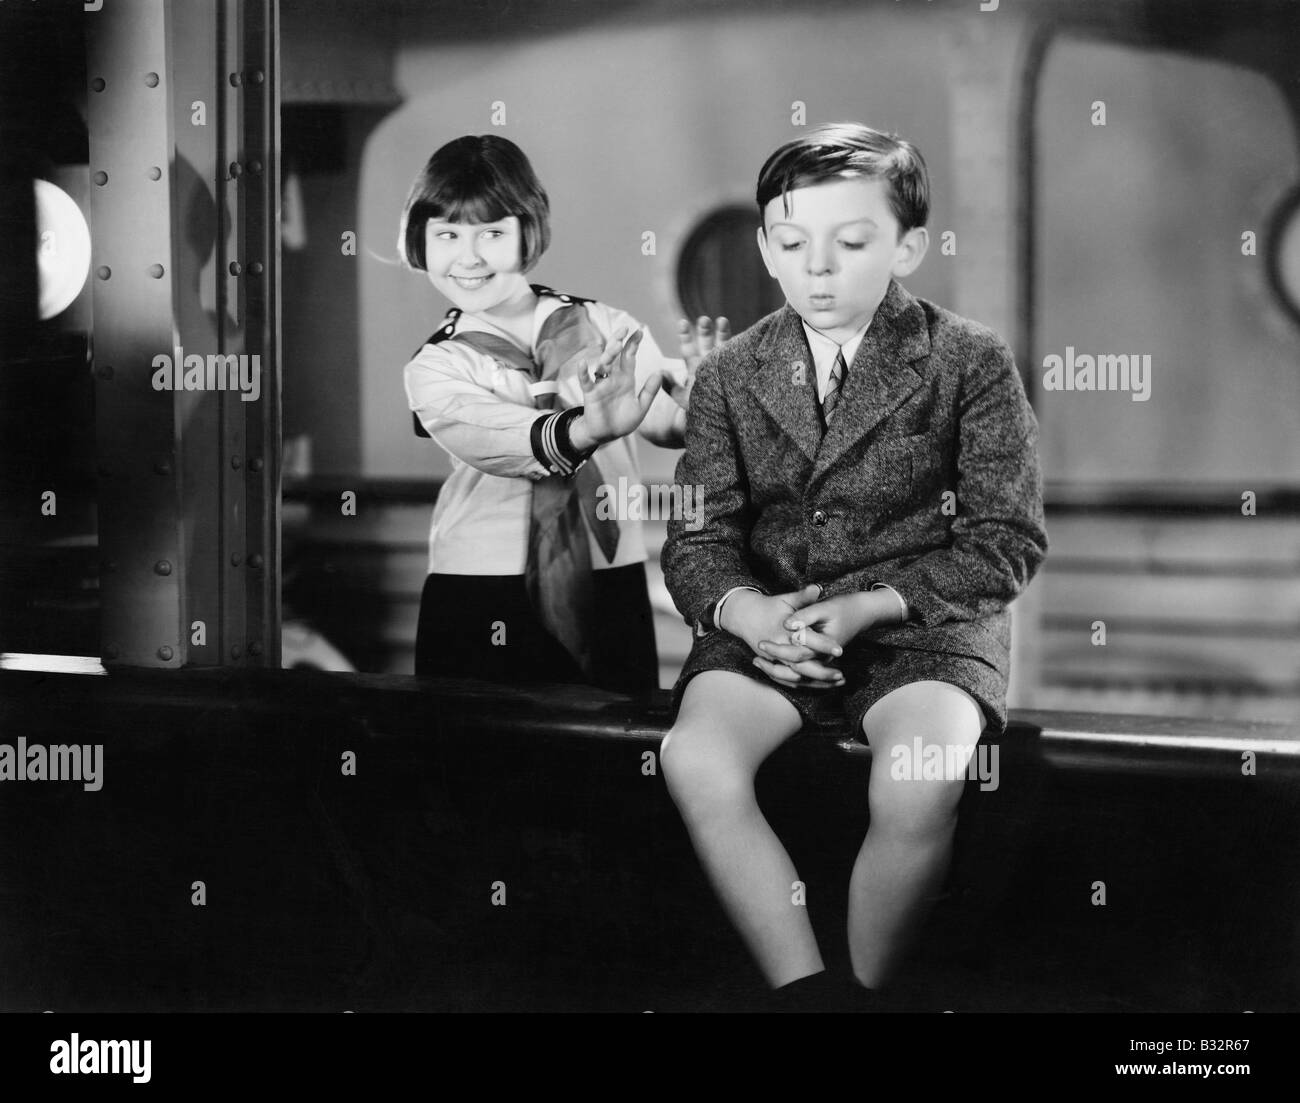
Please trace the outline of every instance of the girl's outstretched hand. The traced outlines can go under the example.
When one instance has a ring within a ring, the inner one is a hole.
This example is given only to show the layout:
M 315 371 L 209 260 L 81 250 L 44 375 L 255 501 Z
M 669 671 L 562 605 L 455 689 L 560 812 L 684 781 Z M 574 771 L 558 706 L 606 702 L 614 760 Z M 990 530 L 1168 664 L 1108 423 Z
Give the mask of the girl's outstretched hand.
M 707 316 L 701 316 L 695 325 L 685 318 L 679 320 L 678 329 L 681 350 L 686 369 L 686 378 L 684 383 L 665 375 L 664 382 L 669 395 L 684 410 L 688 409 L 690 392 L 693 387 L 698 366 L 705 356 L 716 347 L 731 338 L 730 322 L 724 317 L 717 318 L 716 323 Z
M 578 371 L 585 410 L 571 431 L 571 439 L 576 446 L 583 447 L 586 441 L 580 442 L 580 434 L 589 435 L 593 444 L 602 444 L 630 433 L 640 425 L 662 385 L 662 378 L 654 375 L 637 392 L 635 370 L 637 349 L 644 333 L 641 328 L 627 338 L 625 329 L 620 328 L 610 338 L 597 361 L 586 365 Z

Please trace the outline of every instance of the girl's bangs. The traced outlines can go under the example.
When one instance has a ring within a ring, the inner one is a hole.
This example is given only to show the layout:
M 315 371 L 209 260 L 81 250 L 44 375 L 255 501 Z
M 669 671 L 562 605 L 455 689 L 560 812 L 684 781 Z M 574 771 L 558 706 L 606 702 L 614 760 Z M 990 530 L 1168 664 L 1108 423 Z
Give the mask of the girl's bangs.
M 511 214 L 497 196 L 487 192 L 478 191 L 458 194 L 442 194 L 435 197 L 430 205 L 430 218 L 452 223 L 488 223 L 502 220 Z

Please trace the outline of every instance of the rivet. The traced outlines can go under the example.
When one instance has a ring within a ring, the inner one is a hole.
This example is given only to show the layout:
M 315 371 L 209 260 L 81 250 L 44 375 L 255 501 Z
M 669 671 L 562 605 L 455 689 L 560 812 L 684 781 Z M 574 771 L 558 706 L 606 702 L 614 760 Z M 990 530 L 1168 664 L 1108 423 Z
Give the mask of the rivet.
M 253 275 L 257 276 L 262 274 L 264 266 L 261 262 L 253 261 L 249 266 L 249 272 Z
M 150 266 L 149 271 L 150 276 L 155 279 L 161 279 L 165 271 L 163 266 L 160 264 L 155 264 Z
M 165 476 L 170 475 L 172 471 L 172 467 L 170 462 L 166 460 L 159 460 L 154 465 L 154 471 L 159 475 Z
M 239 177 L 243 172 L 243 166 L 237 161 L 230 164 L 230 175 L 233 177 Z
M 242 558 L 240 554 L 236 552 L 231 554 L 231 564 L 236 567 L 240 565 Z
M 114 376 L 114 368 L 110 365 L 99 365 L 96 370 L 97 376 L 103 380 L 111 380 Z
M 158 659 L 165 661 L 170 661 L 174 655 L 173 649 L 170 646 L 164 645 L 157 650 Z
M 258 641 L 254 641 L 249 644 L 249 653 L 253 656 L 260 656 L 262 653 L 262 646 Z
M 161 178 L 161 168 L 154 166 L 149 169 L 148 175 L 151 180 L 156 181 Z
M 255 69 L 250 73 L 249 78 L 254 85 L 259 85 L 263 83 L 264 79 L 264 73 L 259 69 Z
M 242 652 L 241 648 L 237 645 L 231 647 L 231 654 L 232 658 L 237 659 L 241 658 Z
M 233 455 L 231 458 L 231 465 L 232 469 L 238 470 L 242 465 L 241 457 L 238 455 Z
M 252 471 L 259 472 L 263 469 L 263 460 L 260 458 L 254 458 L 250 460 L 249 466 Z
M 263 556 L 259 553 L 254 553 L 248 557 L 248 564 L 251 569 L 260 569 L 263 565 Z
M 229 78 L 230 84 L 234 87 L 239 87 L 242 83 L 242 75 L 236 72 L 237 73 L 231 73 Z
M 169 576 L 172 572 L 172 566 L 170 562 L 166 560 L 159 560 L 154 567 L 155 573 L 161 576 Z
M 109 646 L 101 648 L 101 659 L 112 661 L 117 659 L 118 655 L 118 650 L 114 647 Z
M 117 568 L 116 560 L 111 559 L 102 561 L 102 570 L 107 573 L 115 572 Z
M 97 268 L 96 273 L 97 277 L 102 280 L 108 280 L 111 276 L 111 269 L 107 266 L 101 266 Z
M 262 170 L 262 163 L 257 160 L 253 160 L 248 163 L 248 168 L 251 173 L 258 176 Z
M 94 91 L 101 92 L 105 89 L 106 83 L 104 79 L 96 77 L 91 82 L 91 86 Z
M 106 185 L 108 178 L 108 174 L 103 171 L 98 171 L 92 176 L 96 185 L 102 186 Z
M 242 271 L 242 265 L 237 261 L 232 261 L 229 265 L 229 271 L 232 276 L 239 276 Z
M 144 81 L 147 86 L 152 88 L 157 86 L 159 82 L 159 77 L 157 73 L 154 72 L 150 72 L 145 75 Z

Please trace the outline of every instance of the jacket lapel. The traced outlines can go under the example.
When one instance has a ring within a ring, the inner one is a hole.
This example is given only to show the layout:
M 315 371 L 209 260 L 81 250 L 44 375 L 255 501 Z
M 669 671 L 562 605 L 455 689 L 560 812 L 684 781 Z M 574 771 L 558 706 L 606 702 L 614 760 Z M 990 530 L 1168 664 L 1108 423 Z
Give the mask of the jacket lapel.
M 812 479 L 817 479 L 890 413 L 904 402 L 924 381 L 912 363 L 929 355 L 930 343 L 924 312 L 914 298 L 893 279 L 854 357 L 834 416 L 816 455 Z
M 757 369 L 748 380 L 749 390 L 786 435 L 794 441 L 811 463 L 816 458 L 823 434 L 817 401 L 815 364 L 798 314 L 787 303 L 757 349 Z M 802 382 L 797 382 L 801 364 Z

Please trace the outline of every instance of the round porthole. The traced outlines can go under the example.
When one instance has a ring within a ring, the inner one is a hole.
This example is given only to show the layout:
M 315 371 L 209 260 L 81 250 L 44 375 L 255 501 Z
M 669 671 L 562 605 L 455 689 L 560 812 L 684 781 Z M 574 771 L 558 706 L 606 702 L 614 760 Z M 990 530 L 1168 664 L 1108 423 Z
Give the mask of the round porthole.
M 54 318 L 65 310 L 81 292 L 89 272 L 91 259 L 91 238 L 86 219 L 74 200 L 53 182 L 38 178 L 34 182 L 37 243 L 37 263 L 39 292 L 38 313 L 42 321 Z
M 677 295 L 688 318 L 725 316 L 730 321 L 733 333 L 737 333 L 783 305 L 784 297 L 777 282 L 768 275 L 756 243 L 758 216 L 753 207 L 734 204 L 718 208 L 706 215 L 689 234 L 681 250 L 677 266 Z
M 1279 205 L 1270 228 L 1266 245 L 1269 279 L 1284 307 L 1296 322 L 1300 324 L 1300 185 L 1296 185 L 1286 196 Z

